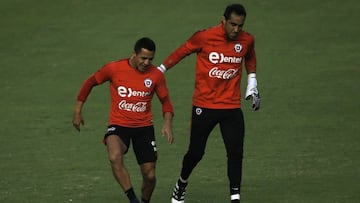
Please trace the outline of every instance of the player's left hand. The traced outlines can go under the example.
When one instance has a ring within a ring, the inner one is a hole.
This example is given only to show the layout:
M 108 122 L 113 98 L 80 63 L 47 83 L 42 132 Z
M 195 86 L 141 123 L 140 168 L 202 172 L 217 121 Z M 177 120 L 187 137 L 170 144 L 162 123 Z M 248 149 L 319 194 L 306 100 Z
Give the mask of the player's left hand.
M 255 111 L 259 110 L 260 106 L 260 95 L 258 91 L 257 86 L 256 74 L 255 73 L 251 73 L 249 74 L 248 75 L 248 83 L 246 91 L 245 98 L 247 100 L 252 99 L 252 107 L 254 111 Z
M 258 93 L 252 93 L 252 94 L 247 96 L 246 99 L 247 100 L 249 100 L 251 97 L 252 101 L 252 107 L 254 111 L 255 111 L 259 110 L 260 106 L 260 100 L 261 102 L 260 95 L 258 92 L 258 91 L 255 91 Z
M 161 131 L 163 137 L 164 136 L 166 135 L 169 143 L 172 144 L 174 140 L 172 129 L 171 125 L 169 124 L 164 124 L 164 125 Z

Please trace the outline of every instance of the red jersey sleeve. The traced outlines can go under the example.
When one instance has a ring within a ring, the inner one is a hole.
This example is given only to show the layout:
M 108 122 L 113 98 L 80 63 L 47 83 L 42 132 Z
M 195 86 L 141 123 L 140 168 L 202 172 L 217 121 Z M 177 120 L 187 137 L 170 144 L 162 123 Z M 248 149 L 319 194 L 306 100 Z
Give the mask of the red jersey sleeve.
M 79 101 L 81 101 L 85 102 L 93 87 L 103 83 L 104 82 L 109 80 L 110 78 L 110 73 L 111 63 L 109 64 L 104 66 L 88 78 L 83 84 L 78 94 L 77 99 Z
M 162 105 L 162 109 L 163 115 L 165 112 L 169 112 L 173 114 L 174 114 L 173 106 L 171 101 L 170 98 L 166 84 L 165 77 L 162 75 L 161 74 L 159 81 L 159 82 L 156 87 L 155 91 Z
M 163 63 L 167 69 L 169 69 L 175 65 L 181 60 L 185 57 L 195 52 L 197 52 L 201 50 L 202 44 L 202 39 L 201 35 L 202 33 L 203 32 L 199 31 L 195 33 L 186 41 L 186 42 L 179 47 L 166 58 L 165 59 Z
M 247 73 L 255 73 L 256 71 L 256 62 L 255 45 L 255 41 L 253 37 L 251 37 L 249 43 L 249 50 L 247 54 L 245 56 L 245 66 Z
M 93 87 L 97 85 L 99 85 L 98 84 L 94 76 L 95 75 L 91 75 L 83 84 L 78 94 L 77 99 L 79 101 L 85 102 Z
M 110 63 L 103 66 L 103 67 L 96 72 L 95 71 L 94 76 L 98 84 L 101 84 L 105 82 L 110 80 L 111 78 L 111 70 L 113 66 L 112 64 L 114 63 Z

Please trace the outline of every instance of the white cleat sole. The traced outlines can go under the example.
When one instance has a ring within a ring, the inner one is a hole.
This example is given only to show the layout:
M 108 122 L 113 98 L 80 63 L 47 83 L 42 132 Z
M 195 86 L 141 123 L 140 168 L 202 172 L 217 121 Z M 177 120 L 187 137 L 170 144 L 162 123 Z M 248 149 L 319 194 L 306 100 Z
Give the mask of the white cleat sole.
M 184 200 L 179 201 L 173 198 L 171 199 L 171 203 L 184 203 Z

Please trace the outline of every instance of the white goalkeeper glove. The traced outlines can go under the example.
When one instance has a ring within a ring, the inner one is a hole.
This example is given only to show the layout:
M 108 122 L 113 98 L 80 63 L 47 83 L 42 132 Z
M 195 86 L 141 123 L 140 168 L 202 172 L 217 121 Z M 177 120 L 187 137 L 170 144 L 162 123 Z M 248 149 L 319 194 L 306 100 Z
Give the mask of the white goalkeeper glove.
M 257 111 L 260 107 L 260 95 L 257 89 L 257 84 L 256 75 L 255 73 L 252 73 L 248 74 L 248 83 L 246 92 L 245 97 L 246 100 L 252 99 L 252 106 L 253 110 Z
M 161 65 L 156 68 L 161 71 L 163 73 L 165 73 L 167 69 L 166 68 L 162 63 Z

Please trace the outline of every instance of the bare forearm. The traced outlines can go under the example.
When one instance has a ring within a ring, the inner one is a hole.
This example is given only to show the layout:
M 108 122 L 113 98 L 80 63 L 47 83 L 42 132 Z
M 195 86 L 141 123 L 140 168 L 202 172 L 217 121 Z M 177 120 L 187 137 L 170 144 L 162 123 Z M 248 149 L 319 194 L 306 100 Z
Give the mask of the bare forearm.
M 172 124 L 173 114 L 172 112 L 165 112 L 164 115 L 164 120 L 166 124 Z
M 74 113 L 81 114 L 81 113 L 83 106 L 84 102 L 82 101 L 77 101 L 74 109 Z

